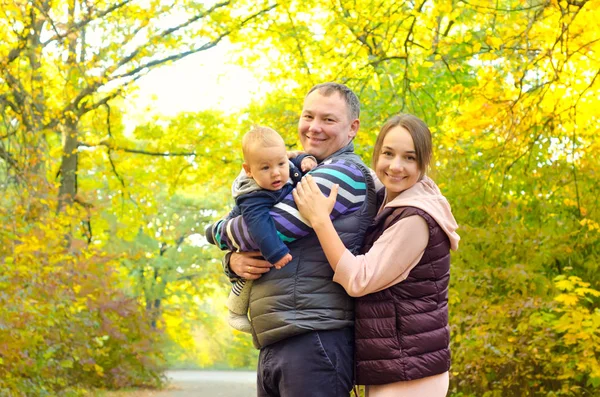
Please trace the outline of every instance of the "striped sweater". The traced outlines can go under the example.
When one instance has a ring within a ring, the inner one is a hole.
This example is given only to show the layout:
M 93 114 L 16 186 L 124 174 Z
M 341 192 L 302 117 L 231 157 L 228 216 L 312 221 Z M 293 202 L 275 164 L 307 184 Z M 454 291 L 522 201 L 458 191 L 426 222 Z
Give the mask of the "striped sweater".
M 363 174 L 356 164 L 343 159 L 325 160 L 309 173 L 325 195 L 328 195 L 334 183 L 339 185 L 337 200 L 331 215 L 332 220 L 342 215 L 349 214 L 358 210 L 365 200 L 367 187 Z M 209 241 L 224 250 L 237 251 L 258 251 L 258 246 L 249 234 L 242 216 L 237 216 L 220 220 L 207 229 Z M 292 242 L 309 234 L 312 230 L 307 220 L 300 216 L 291 193 L 273 207 L 270 212 L 281 240 L 287 243 Z

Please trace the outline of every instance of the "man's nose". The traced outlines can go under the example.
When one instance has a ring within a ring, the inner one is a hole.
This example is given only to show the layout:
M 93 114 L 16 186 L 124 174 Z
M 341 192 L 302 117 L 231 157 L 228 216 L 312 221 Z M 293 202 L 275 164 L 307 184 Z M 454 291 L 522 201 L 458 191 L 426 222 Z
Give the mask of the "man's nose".
M 311 121 L 309 125 L 309 129 L 310 131 L 319 132 L 322 128 L 320 121 L 319 121 L 315 119 Z

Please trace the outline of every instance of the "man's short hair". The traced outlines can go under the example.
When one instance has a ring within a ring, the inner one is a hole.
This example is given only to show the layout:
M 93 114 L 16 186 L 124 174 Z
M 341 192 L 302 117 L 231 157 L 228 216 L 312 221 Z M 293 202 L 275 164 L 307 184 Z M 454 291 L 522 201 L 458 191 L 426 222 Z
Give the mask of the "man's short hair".
M 281 136 L 274 130 L 268 127 L 254 126 L 251 130 L 244 135 L 242 139 L 242 148 L 244 159 L 249 157 L 251 151 L 258 147 L 262 147 L 285 146 L 285 142 Z
M 358 98 L 354 92 L 350 88 L 343 84 L 331 82 L 327 82 L 316 85 L 311 88 L 307 94 L 307 96 L 314 91 L 318 91 L 322 95 L 327 97 L 335 93 L 339 93 L 346 103 L 348 107 L 350 115 L 351 120 L 358 119 L 360 115 L 360 103 Z

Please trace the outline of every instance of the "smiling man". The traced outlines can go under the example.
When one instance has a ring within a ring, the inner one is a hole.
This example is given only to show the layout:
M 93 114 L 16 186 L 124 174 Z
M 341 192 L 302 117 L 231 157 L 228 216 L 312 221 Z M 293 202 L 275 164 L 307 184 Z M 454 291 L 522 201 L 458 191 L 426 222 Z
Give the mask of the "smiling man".
M 246 225 L 241 217 L 229 218 L 218 222 L 209 229 L 210 239 L 218 245 L 237 252 L 226 255 L 224 262 L 225 271 L 232 279 L 243 278 L 255 281 L 251 290 L 250 303 L 250 318 L 254 343 L 260 350 L 258 369 L 258 396 L 315 397 L 347 396 L 353 384 L 354 326 L 353 302 L 341 286 L 332 281 L 333 274 L 316 236 L 307 222 L 299 214 L 291 193 L 270 211 L 281 239 L 288 244 L 292 259 L 283 269 L 272 269 L 268 262 L 258 258 L 256 243 L 247 238 Z M 334 226 L 345 245 L 354 254 L 358 253 L 366 230 L 376 212 L 376 201 L 374 183 L 369 170 L 355 153 L 352 142 L 359 129 L 360 104 L 355 94 L 345 84 L 325 83 L 313 87 L 306 96 L 298 125 L 299 138 L 304 150 L 315 157 L 319 164 L 310 173 L 321 190 L 328 195 L 332 186 L 338 184 L 339 190 L 332 216 Z
M 338 86 L 332 85 L 314 86 L 306 96 L 298 127 L 300 141 L 305 151 L 322 161 L 350 143 L 357 133 L 360 125 L 359 116 L 360 106 L 356 96 L 342 90 L 338 90 Z

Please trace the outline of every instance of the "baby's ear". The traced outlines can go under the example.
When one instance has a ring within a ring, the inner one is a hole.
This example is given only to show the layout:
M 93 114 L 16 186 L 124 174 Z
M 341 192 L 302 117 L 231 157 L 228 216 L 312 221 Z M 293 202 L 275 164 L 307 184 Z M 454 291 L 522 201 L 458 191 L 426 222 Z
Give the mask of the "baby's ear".
M 251 173 L 251 169 L 249 165 L 248 164 L 244 162 L 242 165 L 245 172 L 248 177 L 252 177 Z

